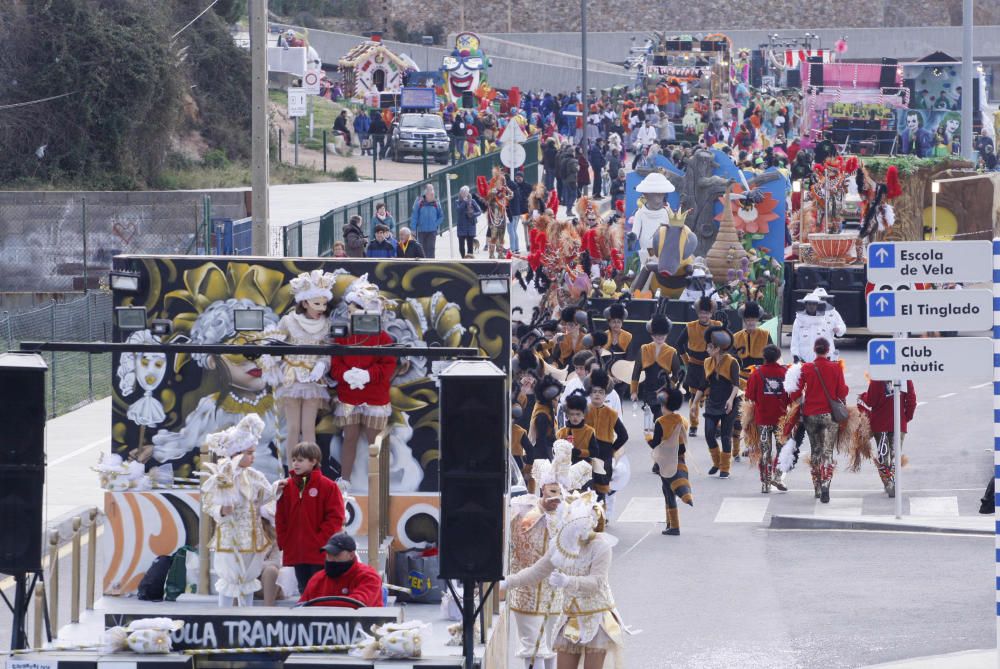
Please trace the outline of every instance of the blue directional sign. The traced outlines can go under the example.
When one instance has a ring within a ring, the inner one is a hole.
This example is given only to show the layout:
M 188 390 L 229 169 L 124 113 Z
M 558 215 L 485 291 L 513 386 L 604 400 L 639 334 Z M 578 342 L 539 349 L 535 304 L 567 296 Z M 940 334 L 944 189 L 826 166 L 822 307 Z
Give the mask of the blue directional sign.
M 869 267 L 875 269 L 895 268 L 896 252 L 894 243 L 872 243 L 869 249 Z
M 896 361 L 896 342 L 891 340 L 873 340 L 869 346 L 869 361 L 870 365 L 895 365 Z
M 874 292 L 869 294 L 868 305 L 868 312 L 871 317 L 888 317 L 896 315 L 896 295 L 892 292 Z

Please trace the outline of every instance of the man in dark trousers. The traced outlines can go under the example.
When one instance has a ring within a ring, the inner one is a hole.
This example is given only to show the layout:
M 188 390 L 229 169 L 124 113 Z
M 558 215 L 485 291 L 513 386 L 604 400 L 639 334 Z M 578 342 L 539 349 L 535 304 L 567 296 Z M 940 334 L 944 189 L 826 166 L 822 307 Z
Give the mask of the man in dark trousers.
M 339 133 L 343 135 L 347 146 L 351 146 L 352 142 L 351 132 L 348 128 L 347 121 L 347 110 L 342 110 L 334 122 L 333 129 L 334 133 Z
M 381 115 L 376 109 L 371 112 L 371 120 L 369 128 L 369 132 L 372 142 L 373 155 L 378 159 L 385 158 L 388 148 L 387 136 L 388 134 L 388 129 Z
M 593 173 L 592 190 L 592 197 L 596 199 L 602 198 L 602 171 L 606 163 L 604 152 L 604 140 L 599 138 L 591 147 L 589 151 L 588 158 Z

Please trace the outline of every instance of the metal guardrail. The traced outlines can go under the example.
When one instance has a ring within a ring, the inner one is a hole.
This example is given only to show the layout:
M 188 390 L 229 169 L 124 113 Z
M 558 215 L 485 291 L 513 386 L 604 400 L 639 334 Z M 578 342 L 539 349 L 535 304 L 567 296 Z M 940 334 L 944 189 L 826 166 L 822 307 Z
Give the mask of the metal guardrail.
M 462 161 L 433 173 L 427 178 L 398 189 L 364 199 L 331 210 L 321 216 L 295 222 L 282 229 L 284 257 L 331 257 L 334 242 L 343 241 L 342 229 L 355 214 L 362 217 L 364 231 L 374 216 L 376 203 L 384 202 L 399 226 L 408 225 L 414 202 L 422 195 L 426 185 L 431 184 L 442 201 L 446 198 L 448 175 L 456 174 L 451 190 L 450 211 L 446 213 L 439 230 L 439 235 L 449 229 L 449 222 L 456 221 L 455 208 L 459 189 L 463 184 L 475 188 L 477 176 L 490 177 L 493 166 L 501 164 L 498 150 L 481 156 Z M 526 182 L 534 184 L 540 180 L 539 137 L 533 137 L 523 144 L 527 157 L 524 167 Z

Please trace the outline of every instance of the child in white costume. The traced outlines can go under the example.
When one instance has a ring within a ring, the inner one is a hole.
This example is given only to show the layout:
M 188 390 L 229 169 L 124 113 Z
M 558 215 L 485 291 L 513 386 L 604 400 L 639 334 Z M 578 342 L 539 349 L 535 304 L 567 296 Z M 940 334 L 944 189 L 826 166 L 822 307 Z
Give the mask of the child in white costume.
M 263 474 L 252 468 L 254 453 L 264 427 L 264 422 L 255 414 L 248 414 L 237 425 L 208 436 L 207 443 L 210 451 L 220 458 L 216 463 L 207 465 L 211 474 L 202 484 L 202 508 L 218 523 L 210 546 L 214 553 L 213 565 L 217 576 L 215 586 L 221 606 L 231 605 L 234 599 L 237 606 L 252 606 L 253 593 L 262 587 L 259 578 L 270 543 L 262 525 L 262 515 L 273 522 L 275 495 L 274 489 Z
M 304 355 L 288 355 L 277 358 L 262 355 L 261 364 L 266 380 L 275 388 L 274 397 L 279 401 L 286 420 L 286 444 L 293 445 L 302 441 L 316 443 L 315 425 L 319 408 L 330 400 L 330 393 L 324 380 L 330 367 L 330 356 Z M 296 304 L 294 311 L 283 316 L 276 327 L 263 332 L 265 337 L 280 339 L 290 344 L 315 345 L 329 343 L 329 314 L 335 280 L 334 274 L 317 269 L 292 279 L 290 285 Z
M 590 463 L 582 461 L 571 466 L 572 444 L 565 440 L 557 440 L 553 445 L 553 461 L 535 459 L 532 468 L 532 477 L 538 487 L 539 495 L 523 495 L 511 499 L 511 571 L 515 572 L 531 567 L 549 551 L 555 529 L 559 506 L 566 491 L 578 489 L 590 481 L 592 474 Z M 512 588 L 507 592 L 507 601 L 516 625 L 518 642 L 517 657 L 522 658 L 526 667 L 534 666 L 555 669 L 555 653 L 552 648 L 557 621 L 562 610 L 562 591 L 543 581 L 536 585 Z
M 547 554 L 532 566 L 506 578 L 505 586 L 510 589 L 538 584 L 547 579 L 548 584 L 563 592 L 562 611 L 556 621 L 556 635 L 553 647 L 559 657 L 569 661 L 583 655 L 583 669 L 593 669 L 610 666 L 619 669 L 624 666 L 622 654 L 624 627 L 614 603 L 608 579 L 612 550 L 616 540 L 604 532 L 603 507 L 592 490 L 562 504 L 556 531 Z

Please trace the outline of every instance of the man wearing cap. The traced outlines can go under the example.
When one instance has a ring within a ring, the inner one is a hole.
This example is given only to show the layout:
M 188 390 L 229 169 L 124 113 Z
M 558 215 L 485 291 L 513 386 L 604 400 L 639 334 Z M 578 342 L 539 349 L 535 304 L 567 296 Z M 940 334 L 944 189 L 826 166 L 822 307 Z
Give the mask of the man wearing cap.
M 821 337 L 830 342 L 829 358 L 835 360 L 837 356 L 834 341 L 834 336 L 843 336 L 846 332 L 846 326 L 838 314 L 829 314 L 825 312 L 830 307 L 824 302 L 822 297 L 815 291 L 803 297 L 804 310 L 797 313 L 793 324 L 791 342 L 790 347 L 794 362 L 811 362 L 815 359 L 814 346 L 815 341 Z
M 367 607 L 379 607 L 383 605 L 382 580 L 377 571 L 371 567 L 357 560 L 355 540 L 344 531 L 331 536 L 322 550 L 325 554 L 324 571 L 316 573 L 309 581 L 299 601 L 306 602 L 320 597 L 337 596 L 349 598 L 360 602 Z M 344 607 L 352 607 L 350 602 L 333 600 L 316 604 L 321 606 Z

